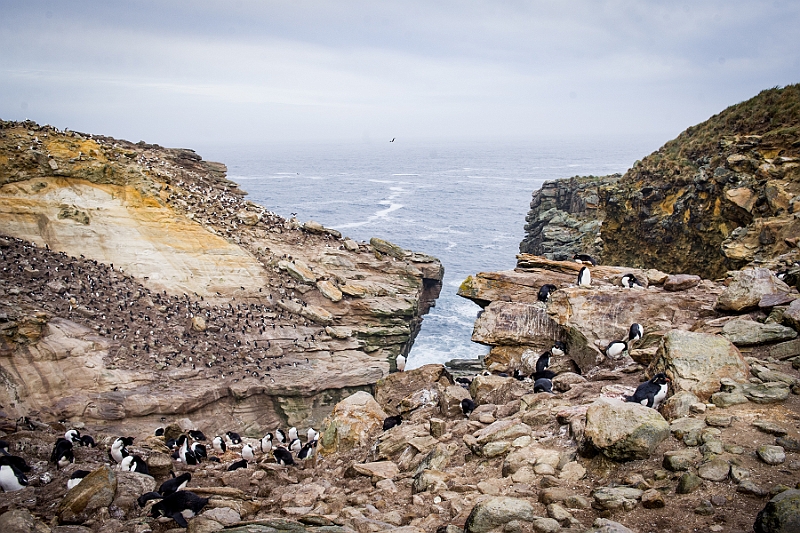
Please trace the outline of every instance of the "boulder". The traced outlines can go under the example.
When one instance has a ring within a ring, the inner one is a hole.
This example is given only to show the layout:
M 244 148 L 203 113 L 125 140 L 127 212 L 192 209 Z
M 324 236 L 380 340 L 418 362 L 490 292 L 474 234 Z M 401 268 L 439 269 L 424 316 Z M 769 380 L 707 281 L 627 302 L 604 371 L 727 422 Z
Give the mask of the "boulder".
M 323 421 L 320 439 L 321 453 L 328 453 L 351 449 L 358 446 L 366 446 L 371 444 L 373 437 L 382 430 L 383 422 L 387 415 L 371 395 L 364 391 L 360 391 L 337 403 L 331 414 Z
M 342 292 L 338 288 L 338 287 L 328 280 L 320 280 L 322 281 L 317 281 L 316 285 L 321 294 L 325 297 L 333 302 L 338 302 L 342 300 L 343 296 Z
M 723 311 L 741 312 L 757 308 L 760 301 L 766 295 L 790 292 L 790 287 L 782 281 L 778 280 L 770 270 L 762 268 L 746 269 L 734 273 L 732 281 L 719 297 L 716 304 L 716 308 Z
M 749 367 L 739 351 L 729 340 L 717 335 L 677 330 L 672 330 L 665 335 L 655 358 L 648 369 L 648 375 L 653 375 L 658 372 L 665 372 L 672 380 L 672 388 L 674 392 L 689 391 L 693 393 L 702 401 L 707 401 L 712 394 L 720 390 L 720 379 L 727 378 L 739 382 L 745 382 L 749 377 Z
M 728 462 L 720 458 L 714 458 L 709 461 L 705 462 L 698 467 L 698 475 L 703 479 L 718 482 L 724 481 L 728 478 L 730 470 L 730 466 Z
M 26 509 L 13 509 L 0 515 L 0 530 L 4 533 L 49 533 L 50 529 L 45 523 L 37 521 L 35 517 Z
M 484 445 L 490 442 L 504 440 L 510 441 L 522 436 L 530 435 L 532 431 L 531 427 L 526 424 L 513 419 L 499 420 L 480 430 L 474 434 L 478 444 Z
M 465 533 L 485 533 L 504 525 L 513 520 L 518 520 L 528 522 L 533 520 L 535 516 L 535 511 L 531 503 L 524 499 L 508 497 L 491 497 L 477 504 L 470 513 L 466 521 L 464 529 Z
M 769 465 L 776 465 L 784 463 L 786 459 L 786 456 L 784 448 L 780 446 L 768 445 L 761 445 L 756 450 L 759 458 L 765 463 Z
M 680 391 L 667 399 L 659 410 L 666 420 L 673 420 L 685 417 L 689 415 L 691 407 L 696 404 L 700 403 L 700 399 L 693 393 L 689 391 Z
M 635 403 L 605 398 L 599 398 L 587 409 L 585 435 L 587 443 L 612 460 L 621 461 L 644 459 L 648 458 L 659 444 L 670 435 L 670 426 L 657 411 Z
M 585 533 L 636 533 L 636 532 L 617 522 L 603 518 L 597 518 L 593 523 L 592 528 L 586 531 Z
M 370 477 L 375 480 L 388 479 L 396 478 L 399 474 L 399 469 L 397 465 L 390 461 L 380 461 L 376 462 L 359 464 L 357 463 L 352 465 L 352 468 L 357 472 L 362 475 Z
M 773 323 L 769 323 L 763 324 L 752 320 L 744 319 L 737 319 L 729 321 L 725 324 L 722 330 L 722 335 L 734 344 L 738 346 L 749 346 L 780 342 L 781 341 L 791 340 L 797 337 L 797 332 L 792 328 Z
M 613 511 L 619 509 L 623 509 L 628 512 L 635 507 L 638 501 L 643 495 L 644 491 L 639 489 L 628 487 L 612 487 L 602 487 L 595 489 L 592 493 L 594 500 L 593 506 L 601 510 L 606 510 Z
M 701 281 L 700 276 L 687 274 L 679 274 L 675 275 L 669 275 L 663 285 L 664 290 L 672 292 L 682 291 L 697 286 Z
M 782 492 L 770 500 L 762 511 L 758 513 L 754 526 L 755 533 L 794 533 L 800 530 L 800 490 L 793 489 Z
M 461 408 L 461 403 L 463 399 L 471 399 L 470 392 L 460 385 L 450 385 L 443 388 L 439 396 L 440 402 L 439 404 L 442 415 L 449 418 L 463 418 L 463 412 Z
M 424 389 L 438 390 L 437 383 L 444 377 L 445 381 L 450 384 L 443 365 L 437 364 L 430 364 L 415 369 L 390 374 L 379 380 L 375 386 L 375 399 L 382 409 L 396 415 L 396 409 L 404 399 Z
M 783 314 L 783 321 L 787 326 L 791 327 L 796 330 L 800 330 L 800 299 L 796 299 L 790 304 Z
M 56 513 L 60 523 L 64 524 L 85 522 L 99 509 L 110 506 L 113 501 L 117 487 L 117 475 L 109 466 L 104 465 L 86 476 L 83 481 L 68 491 L 59 504 Z
M 515 379 L 511 378 L 494 375 L 487 376 L 475 376 L 470 387 L 470 394 L 477 405 L 486 404 L 491 404 L 502 405 L 514 400 L 520 398 L 529 392 L 523 383 Z
M 136 516 L 140 508 L 137 503 L 137 498 L 144 493 L 156 490 L 156 482 L 152 476 L 137 472 L 129 472 L 121 471 L 116 474 L 117 478 L 117 486 L 116 493 L 114 497 L 113 504 L 121 510 L 128 516 Z

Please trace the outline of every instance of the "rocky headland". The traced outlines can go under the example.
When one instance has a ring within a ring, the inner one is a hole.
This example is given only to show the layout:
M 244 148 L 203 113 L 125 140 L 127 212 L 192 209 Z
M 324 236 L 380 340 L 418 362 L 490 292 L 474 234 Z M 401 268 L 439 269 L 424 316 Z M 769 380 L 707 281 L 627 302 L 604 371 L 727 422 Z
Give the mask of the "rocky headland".
M 458 293 L 482 306 L 471 337 L 490 348 L 486 358 L 389 373 L 440 285 L 441 265 L 378 240 L 355 244 L 318 225 L 285 220 L 243 200 L 237 188 L 192 153 L 95 139 L 109 154 L 116 143 L 151 155 L 134 158 L 148 180 L 161 173 L 142 219 L 152 225 L 175 219 L 200 233 L 223 264 L 239 250 L 256 265 L 245 271 L 202 265 L 217 257 L 184 259 L 192 245 L 145 265 L 141 250 L 161 233 L 153 226 L 124 251 L 141 261 L 105 260 L 116 239 L 93 239 L 93 256 L 45 241 L 91 225 L 110 201 L 133 202 L 145 194 L 109 189 L 105 171 L 93 171 L 89 199 L 112 190 L 102 204 L 43 203 L 48 189 L 66 196 L 84 182 L 58 186 L 44 178 L 12 179 L 3 185 L 0 203 L 16 230 L 3 240 L 3 367 L 7 398 L 0 399 L 7 414 L 47 406 L 3 428 L 9 452 L 29 463 L 28 486 L 0 494 L 0 531 L 78 533 L 183 531 L 176 519 L 156 520 L 158 504 L 135 501 L 175 474 L 192 473 L 188 487 L 204 505 L 186 527 L 189 532 L 469 533 L 792 532 L 800 529 L 800 295 L 797 288 L 797 214 L 798 86 L 770 90 L 689 130 L 622 176 L 576 178 L 549 183 L 534 195 L 526 240 L 513 271 L 475 273 L 462 283 Z M 195 466 L 171 457 L 167 443 L 194 428 L 212 434 L 238 430 L 257 451 L 244 468 L 230 470 L 243 455 L 240 443 Z M 285 467 L 260 446 L 265 432 L 296 424 L 302 437 L 311 422 L 320 431 L 316 456 Z M 74 446 L 75 462 L 59 468 L 49 460 L 54 442 L 72 426 L 95 436 L 98 448 Z M 656 408 L 627 400 L 643 382 L 662 373 L 669 379 L 667 398 Z M 136 437 L 128 451 L 141 456 L 150 473 L 124 471 L 107 451 L 121 434 Z M 31 125 L 10 125 L 4 131 L 18 158 L 29 150 L 18 139 L 40 138 Z M 549 351 L 552 392 L 538 392 L 534 373 L 541 355 Z M 92 376 L 103 392 L 71 390 L 66 383 Z M 35 168 L 47 174 L 67 167 L 45 155 Z M 131 224 L 130 215 L 100 218 L 110 228 Z M 92 473 L 69 491 L 66 482 L 78 468 Z M 597 266 L 569 261 L 576 252 L 599 257 Z M 592 272 L 590 284 L 577 284 L 578 271 L 585 266 Z M 741 259 L 728 254 L 735 243 L 753 253 Z M 188 382 L 205 387 L 203 397 L 192 396 Z M 755 197 L 749 210 L 735 203 L 749 194 Z M 629 338 L 633 323 L 642 325 L 642 338 Z M 73 394 L 59 404 L 49 389 Z M 29 206 L 41 206 L 42 215 L 23 217 Z M 375 373 L 354 377 L 369 360 Z M 163 411 L 169 396 L 182 411 Z M 552 285 L 548 298 L 539 297 L 544 284 Z M 311 374 L 314 364 L 332 375 Z M 191 267 L 160 269 L 183 261 Z M 253 285 L 252 271 L 266 280 Z

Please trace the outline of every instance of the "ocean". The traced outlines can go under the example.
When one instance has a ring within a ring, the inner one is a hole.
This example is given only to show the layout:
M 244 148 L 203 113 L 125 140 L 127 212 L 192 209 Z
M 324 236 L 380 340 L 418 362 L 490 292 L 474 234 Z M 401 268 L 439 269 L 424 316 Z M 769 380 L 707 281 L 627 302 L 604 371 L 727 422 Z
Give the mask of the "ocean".
M 368 241 L 372 237 L 383 238 L 404 248 L 439 257 L 445 268 L 444 286 L 435 307 L 424 318 L 422 327 L 409 356 L 407 369 L 459 358 L 475 358 L 488 352 L 485 346 L 471 342 L 472 329 L 479 307 L 455 294 L 465 277 L 478 272 L 510 269 L 514 267 L 532 194 L 544 181 L 580 175 L 603 175 L 625 171 L 637 160 L 657 149 L 666 139 L 649 137 L 571 138 L 527 141 L 445 142 L 398 140 L 380 143 L 277 143 L 260 146 L 209 146 L 197 148 L 204 159 L 226 163 L 229 178 L 250 194 L 248 198 L 285 217 L 296 216 L 302 222 L 314 220 L 353 239 Z

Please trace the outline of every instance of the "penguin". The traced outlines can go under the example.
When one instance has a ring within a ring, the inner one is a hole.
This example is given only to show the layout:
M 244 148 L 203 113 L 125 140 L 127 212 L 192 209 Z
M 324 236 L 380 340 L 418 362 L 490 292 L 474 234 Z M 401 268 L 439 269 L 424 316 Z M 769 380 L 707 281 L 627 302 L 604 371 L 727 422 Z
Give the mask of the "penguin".
M 111 458 L 117 463 L 121 463 L 122 459 L 130 454 L 125 447 L 128 445 L 132 445 L 134 437 L 118 437 L 112 444 L 110 451 Z
M 398 415 L 392 416 L 387 417 L 383 422 L 383 431 L 386 431 L 401 424 L 402 422 L 402 417 L 399 413 Z
M 649 380 L 639 385 L 633 395 L 624 397 L 627 402 L 635 402 L 654 409 L 658 409 L 667 395 L 670 381 L 668 377 L 662 372 L 656 374 Z
M 203 498 L 189 491 L 179 491 L 167 497 L 154 505 L 151 511 L 151 517 L 160 519 L 163 518 L 172 518 L 179 526 L 184 528 L 188 527 L 187 518 L 190 518 L 201 511 L 204 506 L 208 503 L 209 498 Z
M 307 432 L 307 442 L 312 442 L 318 440 L 318 433 L 313 427 L 309 427 L 308 431 Z
M 0 488 L 2 488 L 4 492 L 11 492 L 20 490 L 26 487 L 29 483 L 24 473 L 11 464 L 5 464 L 0 461 Z
M 279 446 L 273 450 L 273 455 L 276 461 L 279 465 L 286 466 L 295 464 L 291 452 L 282 446 Z
M 195 455 L 192 451 L 188 446 L 188 437 L 185 435 L 181 435 L 178 439 L 177 443 L 179 447 L 178 452 L 179 459 L 183 462 L 188 465 L 197 465 L 197 459 Z
M 151 500 L 158 499 L 163 499 L 163 495 L 158 492 L 152 491 L 143 494 L 137 498 L 137 502 L 140 508 L 145 507 L 146 503 Z
M 176 440 L 172 438 L 171 438 L 167 440 L 166 439 L 165 446 L 168 448 L 172 450 L 174 450 L 176 446 Z
M 226 444 L 223 438 L 217 435 L 213 438 L 212 445 L 213 449 L 218 453 L 225 453 L 226 449 Z
M 206 436 L 204 435 L 202 431 L 198 430 L 194 429 L 196 430 L 191 430 L 188 432 L 190 437 L 194 440 L 197 441 L 204 441 L 206 440 Z
M 180 490 L 183 490 L 191 479 L 191 473 L 187 472 L 175 477 L 174 472 L 171 472 L 172 478 L 165 481 L 159 486 L 158 492 L 164 497 L 168 496 Z
M 456 379 L 455 377 L 455 382 L 459 384 L 463 387 L 468 389 L 470 386 L 472 382 L 472 380 L 468 378 L 464 377 L 457 377 Z
M 628 335 L 628 342 L 634 342 L 640 340 L 643 336 L 643 328 L 641 324 L 637 323 L 633 323 L 630 327 Z
M 86 435 L 82 435 L 80 438 L 80 445 L 86 447 L 95 448 L 96 444 L 92 436 Z
M 275 432 L 275 438 L 279 444 L 285 444 L 287 441 L 286 433 L 281 429 L 279 427 Z
M 406 357 L 402 355 L 398 355 L 396 358 L 396 365 L 397 371 L 402 372 L 405 370 L 406 362 Z
M 557 290 L 556 286 L 552 284 L 545 284 L 540 287 L 537 296 L 537 300 L 541 302 L 546 302 L 549 300 L 551 293 Z
M 272 448 L 272 440 L 273 438 L 272 433 L 268 433 L 260 440 L 260 449 L 262 453 L 269 453 Z
M 126 459 L 131 459 L 131 463 L 129 467 L 129 471 L 134 472 L 150 475 L 148 466 L 146 462 L 138 455 L 133 455 L 125 458 Z
M 58 468 L 63 468 L 74 461 L 73 445 L 71 441 L 64 439 L 66 438 L 59 437 L 56 442 L 50 457 L 50 461 L 56 464 Z
M 591 276 L 589 268 L 584 266 L 580 269 L 577 280 L 577 285 L 587 287 L 591 286 Z
M 291 442 L 299 438 L 298 432 L 296 428 L 297 427 L 291 427 L 288 432 L 288 436 L 289 442 Z
M 297 455 L 298 459 L 305 460 L 312 458 L 315 453 L 315 451 L 317 444 L 317 440 L 313 440 L 306 443 L 300 450 Z
M 464 398 L 461 402 L 461 408 L 464 415 L 468 418 L 475 408 L 475 403 L 470 399 Z
M 561 341 L 555 341 L 550 351 L 553 356 L 560 357 L 565 355 L 567 350 L 566 344 Z
M 81 443 L 81 436 L 78 430 L 74 429 L 71 429 L 65 432 L 64 439 L 73 443 Z
M 255 455 L 253 447 L 249 444 L 245 444 L 241 451 L 241 455 L 243 459 L 249 462 L 255 460 Z
M 291 441 L 289 445 L 289 449 L 291 452 L 298 453 L 302 447 L 302 443 L 299 439 L 295 439 Z
M 203 459 L 208 457 L 207 453 L 207 449 L 205 445 L 194 442 L 190 447 L 190 449 L 194 454 L 199 464 Z
M 539 393 L 543 392 L 552 393 L 552 383 L 551 379 L 544 377 L 537 379 L 534 383 L 534 393 Z
M 230 431 L 229 430 L 226 434 L 226 435 L 232 445 L 237 445 L 242 443 L 241 437 L 238 433 Z
M 165 430 L 163 427 L 157 427 L 154 433 L 155 436 L 164 436 Z
M 67 482 L 67 486 L 68 490 L 79 484 L 85 477 L 92 472 L 85 470 L 75 470 L 71 475 Z
M 586 254 L 575 254 L 572 259 L 576 262 L 584 264 L 589 264 L 596 267 L 597 263 L 596 260 L 590 256 Z
M 247 468 L 248 463 L 245 459 L 241 459 L 241 460 L 235 462 L 230 465 L 227 469 L 227 471 L 234 471 L 238 469 L 245 468 Z
M 621 283 L 624 288 L 633 288 L 634 286 L 643 287 L 643 286 L 639 281 L 633 274 L 629 273 L 624 275 L 623 275 L 621 279 Z
M 619 357 L 627 348 L 627 343 L 623 341 L 619 340 L 615 340 L 608 345 L 605 350 L 606 355 L 613 358 Z
M 550 365 L 551 352 L 547 351 L 540 355 L 536 362 L 535 369 L 535 373 L 540 373 L 547 369 Z

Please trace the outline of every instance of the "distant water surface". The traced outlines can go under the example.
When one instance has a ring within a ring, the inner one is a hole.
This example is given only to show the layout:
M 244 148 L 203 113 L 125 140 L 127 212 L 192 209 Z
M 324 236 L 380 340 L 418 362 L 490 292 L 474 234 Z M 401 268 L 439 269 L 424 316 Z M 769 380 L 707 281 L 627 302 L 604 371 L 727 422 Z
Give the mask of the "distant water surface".
M 408 368 L 460 358 L 473 358 L 488 352 L 487 347 L 471 342 L 470 337 L 479 306 L 456 295 L 460 283 L 472 273 L 514 268 L 532 192 L 540 188 L 543 181 L 580 175 L 604 175 L 623 171 L 664 143 L 664 139 L 640 138 L 583 138 L 518 142 L 430 142 L 398 140 L 392 143 L 357 143 L 273 144 L 261 146 L 210 146 L 197 148 L 204 159 L 226 163 L 229 177 L 249 193 L 249 199 L 287 218 L 295 213 L 300 221 L 314 220 L 357 240 L 369 241 L 370 237 L 381 237 L 405 248 L 439 257 L 445 267 L 444 287 L 435 307 L 424 319 L 422 329 L 410 353 Z

